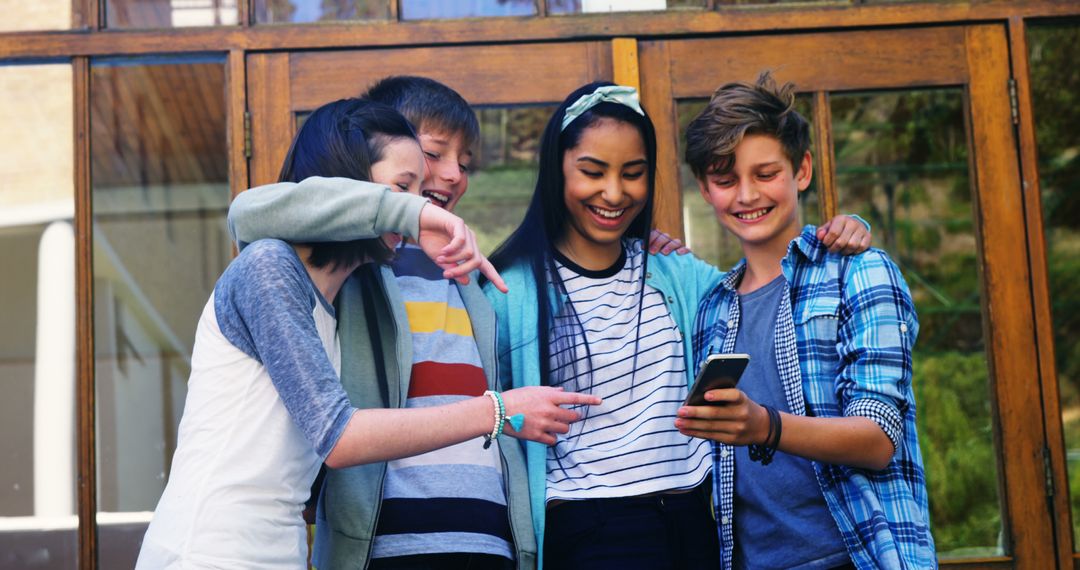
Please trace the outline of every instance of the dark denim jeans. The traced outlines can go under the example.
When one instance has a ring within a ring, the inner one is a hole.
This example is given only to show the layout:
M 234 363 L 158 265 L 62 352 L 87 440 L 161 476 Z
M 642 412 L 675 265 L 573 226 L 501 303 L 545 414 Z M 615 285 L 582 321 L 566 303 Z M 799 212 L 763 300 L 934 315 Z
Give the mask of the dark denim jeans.
M 690 492 L 631 497 L 569 501 L 547 509 L 543 563 L 546 570 L 600 570 L 608 568 L 620 570 L 698 570 L 714 570 L 719 567 L 719 552 L 716 522 L 711 513 L 708 485 L 704 484 Z
M 448 554 L 437 554 L 415 555 L 372 559 L 369 565 L 369 570 L 510 570 L 514 568 L 513 562 L 505 557 L 487 554 L 450 553 Z

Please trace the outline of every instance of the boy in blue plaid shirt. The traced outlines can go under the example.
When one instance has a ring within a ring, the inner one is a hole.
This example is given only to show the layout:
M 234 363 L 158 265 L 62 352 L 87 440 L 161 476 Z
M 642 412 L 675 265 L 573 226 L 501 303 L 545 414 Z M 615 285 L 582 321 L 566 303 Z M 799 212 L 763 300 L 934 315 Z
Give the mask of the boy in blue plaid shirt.
M 828 252 L 810 226 L 800 229 L 798 194 L 810 185 L 809 124 L 793 109 L 794 85 L 779 87 L 767 72 L 755 84 L 735 83 L 722 86 L 687 130 L 686 159 L 695 174 L 702 196 L 713 208 L 720 224 L 739 239 L 745 257 L 700 304 L 693 340 L 698 365 L 713 353 L 749 352 L 752 359 L 737 388 L 710 391 L 705 395 L 712 405 L 680 408 L 676 425 L 684 434 L 714 440 L 714 492 L 723 568 L 870 569 L 924 569 L 938 566 L 929 521 L 924 471 L 916 432 L 911 359 L 918 323 L 910 293 L 897 267 L 881 249 L 847 257 Z

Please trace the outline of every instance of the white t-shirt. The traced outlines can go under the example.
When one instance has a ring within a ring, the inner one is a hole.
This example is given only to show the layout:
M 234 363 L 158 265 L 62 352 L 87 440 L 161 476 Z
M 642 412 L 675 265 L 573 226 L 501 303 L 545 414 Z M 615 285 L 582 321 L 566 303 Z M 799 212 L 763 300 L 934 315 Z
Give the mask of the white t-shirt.
M 580 341 L 568 348 L 551 343 L 552 385 L 600 396 L 604 403 L 582 410 L 584 419 L 571 425 L 569 433 L 558 435 L 556 445 L 547 449 L 547 500 L 623 497 L 693 487 L 704 481 L 711 469 L 709 441 L 681 435 L 674 426 L 675 415 L 688 393 L 682 338 L 663 295 L 647 284 L 642 295 L 645 254 L 640 241 L 624 243 L 624 256 L 608 270 L 588 271 L 557 254 L 556 265 L 590 348 L 588 354 Z M 565 310 L 554 318 L 555 328 L 576 329 L 576 320 Z
M 334 310 L 318 292 L 290 245 L 274 240 L 265 240 L 249 245 L 223 274 L 202 314 L 196 334 L 188 392 L 169 479 L 146 534 L 136 568 L 220 568 L 297 569 L 306 567 L 306 532 L 301 513 L 316 474 L 354 412 L 339 382 L 340 359 Z

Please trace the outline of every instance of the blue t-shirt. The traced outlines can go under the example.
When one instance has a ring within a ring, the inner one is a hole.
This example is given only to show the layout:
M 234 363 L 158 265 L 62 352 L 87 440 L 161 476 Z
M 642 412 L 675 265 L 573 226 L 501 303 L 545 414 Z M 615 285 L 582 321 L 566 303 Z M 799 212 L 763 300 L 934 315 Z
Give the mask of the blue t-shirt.
M 778 451 L 768 466 L 750 460 L 747 446 L 735 449 L 734 529 L 735 535 L 734 563 L 736 568 L 812 570 L 833 568 L 850 562 L 842 538 L 824 500 L 811 461 Z M 765 286 L 739 297 L 742 318 L 735 342 L 735 351 L 749 354 L 751 358 L 738 386 L 750 398 L 759 404 L 772 406 L 779 411 L 790 413 L 780 380 L 775 352 L 775 336 L 777 316 L 785 281 L 783 274 Z

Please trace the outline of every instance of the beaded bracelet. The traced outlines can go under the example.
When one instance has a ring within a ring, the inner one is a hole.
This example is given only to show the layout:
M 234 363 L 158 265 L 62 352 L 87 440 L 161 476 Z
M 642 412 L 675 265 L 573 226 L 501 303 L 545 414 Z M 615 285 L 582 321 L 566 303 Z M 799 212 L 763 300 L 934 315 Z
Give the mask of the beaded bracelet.
M 492 400 L 494 407 L 494 424 L 491 434 L 484 434 L 484 449 L 488 449 L 493 441 L 502 433 L 506 419 L 505 412 L 505 406 L 500 393 L 489 390 L 483 393 Z
M 484 449 L 488 449 L 492 441 L 498 438 L 503 433 L 506 423 L 509 422 L 516 432 L 523 429 L 525 421 L 524 414 L 515 414 L 508 417 L 506 414 L 505 404 L 500 393 L 495 391 L 488 390 L 483 394 L 491 398 L 495 409 L 493 431 L 489 434 L 485 434 Z

